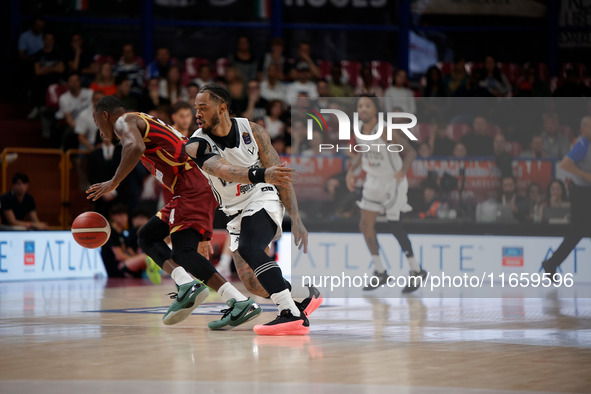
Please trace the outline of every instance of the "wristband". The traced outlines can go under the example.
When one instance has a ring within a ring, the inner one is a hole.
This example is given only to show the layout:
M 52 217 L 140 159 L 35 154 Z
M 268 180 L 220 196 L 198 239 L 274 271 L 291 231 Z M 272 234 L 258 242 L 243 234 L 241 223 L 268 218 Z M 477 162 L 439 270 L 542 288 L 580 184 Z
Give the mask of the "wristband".
M 261 183 L 265 182 L 265 175 L 266 168 L 250 168 L 248 172 L 248 177 L 251 183 L 254 184 Z

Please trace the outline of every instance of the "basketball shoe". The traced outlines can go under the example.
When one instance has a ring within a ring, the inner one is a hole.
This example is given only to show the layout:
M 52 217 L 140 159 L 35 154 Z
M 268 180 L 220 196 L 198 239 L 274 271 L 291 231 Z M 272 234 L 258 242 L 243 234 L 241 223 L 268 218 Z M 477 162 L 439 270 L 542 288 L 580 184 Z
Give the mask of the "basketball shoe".
M 162 278 L 161 280 L 160 268 L 153 260 L 153 259 L 148 256 L 147 256 L 145 260 L 146 262 L 146 267 L 145 271 L 148 278 L 153 284 L 157 285 L 161 284 Z
M 284 309 L 276 319 L 268 323 L 254 326 L 253 331 L 259 335 L 304 335 L 309 334 L 309 322 L 305 314 L 301 313 L 299 317 L 295 317 L 289 309 Z
M 246 300 L 242 301 L 237 301 L 233 298 L 227 301 L 229 308 L 221 311 L 224 314 L 220 320 L 212 321 L 208 323 L 208 327 L 212 330 L 229 329 L 238 326 L 251 320 L 258 316 L 262 312 L 262 308 L 250 297 Z
M 382 273 L 378 273 L 377 271 L 373 271 L 373 276 L 378 278 L 378 282 L 376 286 L 371 283 L 374 281 L 370 281 L 367 286 L 362 290 L 366 291 L 373 290 L 378 288 L 387 283 L 389 276 L 386 270 Z
M 552 263 L 548 260 L 544 260 L 546 261 L 542 262 L 542 266 L 544 270 L 544 277 L 548 277 L 551 281 L 552 283 L 556 283 L 556 280 L 555 275 L 557 271 L 557 267 L 551 264 Z
M 422 284 L 425 280 L 427 276 L 427 272 L 422 269 L 418 272 L 410 271 L 408 279 L 409 279 L 407 286 L 402 290 L 402 293 L 407 294 L 415 291 L 420 288 Z
M 302 301 L 300 302 L 294 301 L 299 310 L 307 316 L 305 317 L 309 317 L 311 313 L 315 311 L 323 302 L 324 299 L 318 289 L 313 286 L 307 286 L 310 292 L 310 296 Z
M 197 280 L 178 286 L 177 284 L 178 293 L 169 293 L 171 299 L 175 299 L 163 317 L 163 324 L 168 325 L 176 324 L 187 318 L 192 312 L 196 308 L 205 301 L 209 294 L 209 290 L 204 284 Z

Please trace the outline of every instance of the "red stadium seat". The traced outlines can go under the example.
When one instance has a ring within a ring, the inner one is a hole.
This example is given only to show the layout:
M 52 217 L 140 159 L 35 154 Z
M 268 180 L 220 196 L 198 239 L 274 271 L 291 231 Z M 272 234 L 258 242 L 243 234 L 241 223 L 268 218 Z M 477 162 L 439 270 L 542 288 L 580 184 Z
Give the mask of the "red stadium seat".
M 518 142 L 514 141 L 510 143 L 511 150 L 510 148 L 509 153 L 514 157 L 518 157 L 520 156 L 522 152 L 522 148 L 520 144 Z
M 216 60 L 214 73 L 216 75 L 214 76 L 225 77 L 226 70 L 229 65 L 229 59 L 225 58 L 220 58 Z
M 184 87 L 194 79 L 198 77 L 199 67 L 204 64 L 209 64 L 209 60 L 204 58 L 190 57 L 185 60 L 185 64 L 184 69 L 182 73 L 182 83 Z
M 333 63 L 329 61 L 325 60 L 318 60 L 317 62 L 320 72 L 320 78 L 325 79 L 329 76 L 330 76 L 331 70 Z
M 497 64 L 501 71 L 506 76 L 510 83 L 514 85 L 517 81 L 520 76 L 521 72 L 521 69 L 519 65 L 514 63 L 499 63 Z
M 59 107 L 59 97 L 63 94 L 68 90 L 67 85 L 63 84 L 53 84 L 48 87 L 46 94 L 46 107 L 49 109 L 53 109 L 57 110 Z
M 360 78 L 361 63 L 356 61 L 343 60 L 341 61 L 342 73 L 347 83 L 355 87 L 360 83 L 361 76 Z
M 469 133 L 470 133 L 471 129 L 469 125 L 462 123 L 453 123 L 455 124 L 450 124 L 447 129 L 447 133 L 448 137 L 452 139 L 453 141 L 457 142 L 465 135 Z
M 487 126 L 487 130 L 488 134 L 494 137 L 495 135 L 503 133 L 502 132 L 500 128 L 500 127 L 494 124 L 489 123 Z
M 418 123 L 411 131 L 416 138 L 417 136 L 418 142 L 427 142 L 431 133 L 431 130 L 433 130 L 435 126 L 431 124 L 427 123 Z
M 448 74 L 453 70 L 454 64 L 453 62 L 439 62 L 438 61 L 437 66 L 441 71 L 442 75 L 444 76 Z
M 98 64 L 99 66 L 105 63 L 115 64 L 113 57 L 106 55 L 96 54 L 94 57 L 94 62 Z
M 371 61 L 370 65 L 375 82 L 385 89 L 391 85 L 392 85 L 394 68 L 391 63 L 383 61 Z

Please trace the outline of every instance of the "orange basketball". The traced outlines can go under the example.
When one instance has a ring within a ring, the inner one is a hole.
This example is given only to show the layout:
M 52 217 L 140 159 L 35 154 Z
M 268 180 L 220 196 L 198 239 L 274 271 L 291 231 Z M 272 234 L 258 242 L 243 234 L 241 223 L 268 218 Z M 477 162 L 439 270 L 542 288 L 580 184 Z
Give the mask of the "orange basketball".
M 105 217 L 98 213 L 90 211 L 81 214 L 76 218 L 72 224 L 72 233 L 75 240 L 78 244 L 86 248 L 92 249 L 101 247 L 107 242 L 110 236 L 111 230 L 110 226 Z

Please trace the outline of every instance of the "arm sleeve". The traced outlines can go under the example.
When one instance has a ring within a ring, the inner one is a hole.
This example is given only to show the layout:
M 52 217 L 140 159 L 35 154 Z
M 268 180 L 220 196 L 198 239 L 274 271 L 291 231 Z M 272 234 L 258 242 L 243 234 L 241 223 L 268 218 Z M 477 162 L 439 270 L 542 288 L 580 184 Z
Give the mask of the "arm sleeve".
M 194 157 L 190 155 L 188 156 L 201 168 L 206 160 L 216 155 L 216 153 L 213 153 L 212 149 L 209 143 L 205 139 L 198 137 L 191 137 L 187 143 L 187 145 L 194 143 L 198 143 L 198 146 L 196 154 Z
M 588 149 L 588 144 L 585 139 L 581 138 L 580 137 L 578 141 L 577 142 L 573 147 L 568 153 L 567 156 L 574 162 L 578 162 L 582 160 L 586 157 Z

